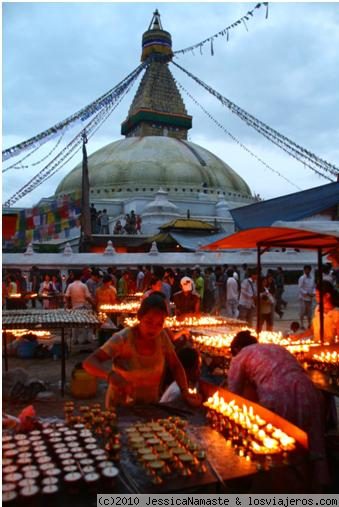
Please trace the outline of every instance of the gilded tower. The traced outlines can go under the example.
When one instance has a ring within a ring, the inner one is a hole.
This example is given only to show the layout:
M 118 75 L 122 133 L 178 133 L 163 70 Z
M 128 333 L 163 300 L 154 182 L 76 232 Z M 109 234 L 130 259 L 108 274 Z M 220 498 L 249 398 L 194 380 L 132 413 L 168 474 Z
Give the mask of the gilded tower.
M 121 133 L 127 137 L 162 136 L 166 136 L 186 140 L 188 131 L 192 126 L 192 117 L 188 115 L 183 101 L 173 77 L 168 67 L 173 55 L 171 35 L 162 28 L 159 12 L 155 10 L 149 28 L 143 35 L 141 61 L 149 60 L 148 66 L 129 110 L 127 119 L 122 124 Z

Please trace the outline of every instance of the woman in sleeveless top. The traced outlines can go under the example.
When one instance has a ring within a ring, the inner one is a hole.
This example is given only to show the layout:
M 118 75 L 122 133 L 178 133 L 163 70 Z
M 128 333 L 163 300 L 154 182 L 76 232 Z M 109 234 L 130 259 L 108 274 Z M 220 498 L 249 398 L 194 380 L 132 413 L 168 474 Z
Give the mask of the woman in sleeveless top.
M 167 306 L 163 298 L 156 294 L 152 294 L 147 298 L 143 300 L 137 314 L 139 322 L 136 326 L 124 329 L 116 333 L 101 347 L 87 358 L 83 364 L 88 373 L 108 381 L 108 386 L 106 397 L 106 409 L 118 404 L 139 403 L 155 403 L 159 401 L 161 394 L 161 388 L 166 366 L 168 366 L 181 390 L 183 397 L 188 404 L 195 406 L 199 405 L 201 401 L 199 395 L 193 395 L 189 393 L 185 372 L 176 354 L 173 346 L 166 332 L 163 328 L 165 319 L 167 315 Z M 104 368 L 103 363 L 112 360 L 111 372 Z
M 316 285 L 315 298 L 317 303 L 312 320 L 311 327 L 302 333 L 298 333 L 297 335 L 291 335 L 291 339 L 309 338 L 313 337 L 315 341 L 320 342 L 320 311 L 319 307 L 320 299 L 320 289 L 322 290 L 323 296 L 323 307 L 324 343 L 326 344 L 335 345 L 339 336 L 339 315 L 338 292 L 329 281 L 324 280 Z

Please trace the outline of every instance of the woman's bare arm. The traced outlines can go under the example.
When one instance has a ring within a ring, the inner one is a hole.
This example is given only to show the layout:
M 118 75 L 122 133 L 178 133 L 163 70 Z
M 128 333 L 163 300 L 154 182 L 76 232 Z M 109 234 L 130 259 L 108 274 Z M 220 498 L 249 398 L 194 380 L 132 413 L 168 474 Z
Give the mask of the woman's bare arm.
M 90 374 L 96 377 L 101 378 L 108 381 L 109 374 L 108 370 L 103 368 L 103 364 L 111 359 L 109 355 L 101 349 L 98 349 L 83 361 L 83 366 L 86 371 Z

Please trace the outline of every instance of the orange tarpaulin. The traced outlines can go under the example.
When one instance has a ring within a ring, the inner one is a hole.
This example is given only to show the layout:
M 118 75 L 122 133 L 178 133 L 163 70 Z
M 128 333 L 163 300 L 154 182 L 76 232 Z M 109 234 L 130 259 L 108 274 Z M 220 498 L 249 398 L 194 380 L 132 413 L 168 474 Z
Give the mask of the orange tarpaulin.
M 332 232 L 328 234 L 304 229 L 299 229 L 284 227 L 259 227 L 238 232 L 209 244 L 202 247 L 202 249 L 211 250 L 256 248 L 259 247 L 285 247 L 307 249 L 328 249 L 339 248 L 339 233 Z

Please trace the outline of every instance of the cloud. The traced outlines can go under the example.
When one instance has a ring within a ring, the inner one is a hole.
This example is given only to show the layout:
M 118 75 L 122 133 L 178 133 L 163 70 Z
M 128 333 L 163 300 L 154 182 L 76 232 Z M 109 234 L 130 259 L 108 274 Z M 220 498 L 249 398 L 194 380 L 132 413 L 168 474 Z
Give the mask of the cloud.
M 159 8 L 164 29 L 172 33 L 173 49 L 180 49 L 200 41 L 224 28 L 253 8 L 255 4 L 243 3 L 80 3 L 8 3 L 3 3 L 3 144 L 5 148 L 31 137 L 69 116 L 113 87 L 140 63 L 142 33 L 147 29 L 154 9 Z M 230 32 L 230 40 L 219 36 L 214 43 L 214 57 L 207 44 L 201 53 L 180 55 L 177 61 L 213 88 L 262 121 L 321 157 L 338 165 L 339 67 L 339 15 L 336 3 L 269 3 L 269 17 L 265 20 L 265 8 L 258 9 L 247 24 L 248 31 L 242 25 Z M 293 187 L 257 162 L 235 144 L 182 92 L 188 113 L 193 115 L 193 127 L 189 139 L 215 152 L 244 178 L 255 192 L 266 198 L 294 191 Z M 232 114 L 211 95 L 172 65 L 170 70 L 200 104 L 229 131 L 270 165 L 303 189 L 327 182 L 276 148 Z M 91 141 L 90 146 L 99 148 L 120 137 L 120 124 L 125 119 L 137 86 L 132 91 Z M 3 195 L 8 198 L 41 168 L 36 166 L 22 171 L 9 171 L 3 175 Z M 30 205 L 43 196 L 51 195 L 62 176 L 79 162 L 80 155 L 19 204 Z

